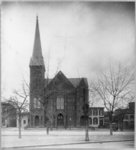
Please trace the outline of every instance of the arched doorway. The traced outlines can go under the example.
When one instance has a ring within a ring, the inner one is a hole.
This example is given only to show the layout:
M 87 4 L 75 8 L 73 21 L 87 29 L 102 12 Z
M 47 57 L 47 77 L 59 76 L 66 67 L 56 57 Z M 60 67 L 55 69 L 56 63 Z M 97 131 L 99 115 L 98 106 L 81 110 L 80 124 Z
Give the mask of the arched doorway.
M 35 126 L 39 126 L 39 116 L 35 116 Z
M 85 126 L 86 120 L 85 116 L 81 116 L 80 119 L 80 126 Z
M 101 117 L 99 121 L 100 121 L 100 122 L 99 126 L 102 127 L 103 125 L 103 119 Z
M 59 115 L 58 113 L 57 120 L 57 126 L 60 127 L 64 126 L 64 116 L 60 113 Z

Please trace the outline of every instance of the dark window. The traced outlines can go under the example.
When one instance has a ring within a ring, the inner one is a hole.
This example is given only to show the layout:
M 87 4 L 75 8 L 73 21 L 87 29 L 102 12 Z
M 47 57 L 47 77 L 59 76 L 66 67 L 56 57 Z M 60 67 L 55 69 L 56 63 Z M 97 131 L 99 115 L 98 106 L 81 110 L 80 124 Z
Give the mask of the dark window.
M 98 113 L 97 109 L 94 109 L 93 111 L 93 115 L 96 116 L 98 115 Z
M 98 124 L 98 118 L 93 118 L 93 123 L 94 125 Z
M 26 124 L 26 120 L 23 120 L 23 123 Z
M 123 118 L 128 119 L 128 115 L 124 115 L 126 116 Z
M 134 119 L 134 115 L 130 115 L 130 119 Z
M 89 112 L 89 115 L 92 115 L 92 108 Z
M 89 118 L 89 124 L 92 125 L 92 118 Z
M 102 116 L 103 116 L 103 110 L 101 108 L 99 111 L 99 115 Z

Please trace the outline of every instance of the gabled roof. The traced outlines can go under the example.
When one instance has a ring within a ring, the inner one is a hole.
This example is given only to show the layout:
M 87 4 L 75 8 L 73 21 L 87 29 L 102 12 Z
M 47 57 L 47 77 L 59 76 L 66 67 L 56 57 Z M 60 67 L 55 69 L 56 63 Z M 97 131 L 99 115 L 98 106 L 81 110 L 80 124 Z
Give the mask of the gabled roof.
M 74 86 L 72 84 L 67 77 L 60 71 L 59 71 L 52 80 L 48 79 L 50 80 L 46 80 L 46 86 L 51 84 L 57 79 L 64 81 L 65 83 L 72 87 Z M 48 83 L 47 84 L 47 82 L 48 82 Z
M 88 86 L 87 78 L 68 78 L 61 72 L 63 71 L 59 71 L 57 75 L 52 79 L 45 79 L 45 87 L 50 84 L 55 77 L 59 74 L 62 74 L 73 86 L 73 87 L 77 88 L 76 87 L 80 84 L 81 80 L 84 80 L 85 84 L 87 84 Z
M 88 86 L 87 78 L 81 78 L 80 82 L 78 86 L 83 86 L 84 88 L 84 84 L 87 88 Z

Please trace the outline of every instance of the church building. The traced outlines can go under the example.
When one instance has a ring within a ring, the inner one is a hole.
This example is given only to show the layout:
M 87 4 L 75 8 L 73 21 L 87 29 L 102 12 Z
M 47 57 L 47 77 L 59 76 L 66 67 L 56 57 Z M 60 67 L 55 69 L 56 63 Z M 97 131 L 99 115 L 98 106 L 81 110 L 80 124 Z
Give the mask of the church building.
M 45 78 L 46 70 L 46 68 L 44 64 L 44 60 L 42 54 L 42 50 L 41 46 L 40 35 L 38 17 L 37 17 L 36 21 L 36 25 L 34 42 L 33 53 L 30 62 L 30 116 L 30 127 L 42 127 L 46 125 L 48 121 L 49 122 L 51 127 L 56 127 L 54 128 L 61 127 L 67 128 L 72 127 L 79 127 L 83 125 L 84 125 L 84 121 L 83 106 L 86 103 L 88 103 L 88 83 L 86 78 L 67 78 L 64 73 L 60 71 L 56 74 L 54 78 L 50 79 Z

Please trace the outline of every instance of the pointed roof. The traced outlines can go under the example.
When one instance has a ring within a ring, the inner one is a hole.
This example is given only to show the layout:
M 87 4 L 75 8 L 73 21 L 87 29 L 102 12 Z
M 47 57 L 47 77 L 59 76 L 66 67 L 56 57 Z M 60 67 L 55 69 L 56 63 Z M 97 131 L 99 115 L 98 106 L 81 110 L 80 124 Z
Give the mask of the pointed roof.
M 53 79 L 45 79 L 45 86 L 46 88 L 48 84 L 49 85 L 56 76 L 61 75 L 68 80 L 69 80 L 69 81 L 73 86 L 74 87 L 76 88 L 76 86 L 77 88 L 83 79 L 87 87 L 88 85 L 88 83 L 87 78 L 68 78 L 64 75 L 62 71 L 59 71 Z
M 44 60 L 43 59 L 41 46 L 40 35 L 39 27 L 38 16 L 36 18 L 36 25 L 35 34 L 34 45 L 33 50 L 33 54 L 30 61 L 30 66 L 44 66 Z
M 87 87 L 88 87 L 88 83 L 87 78 L 81 78 L 80 84 L 78 85 L 82 86 L 81 85 L 85 86 L 84 85 Z
M 65 84 L 66 84 L 74 88 L 73 84 L 69 81 L 69 79 L 61 72 L 63 71 L 59 71 L 55 76 L 49 83 L 50 84 L 54 84 L 55 81 L 56 83 L 56 79 L 60 81 L 59 82 L 61 81 L 62 83 L 64 80 Z

